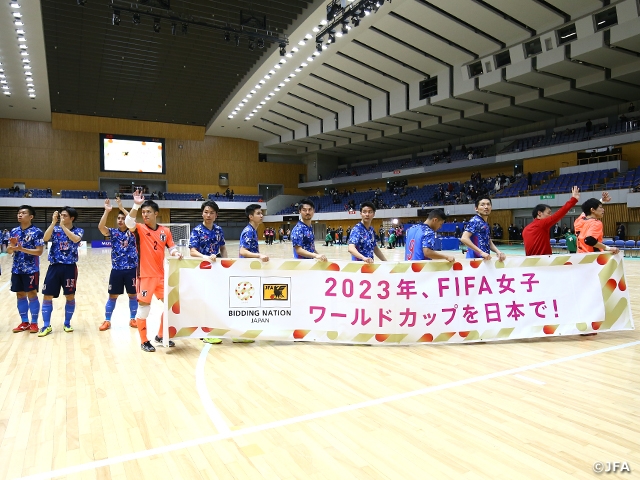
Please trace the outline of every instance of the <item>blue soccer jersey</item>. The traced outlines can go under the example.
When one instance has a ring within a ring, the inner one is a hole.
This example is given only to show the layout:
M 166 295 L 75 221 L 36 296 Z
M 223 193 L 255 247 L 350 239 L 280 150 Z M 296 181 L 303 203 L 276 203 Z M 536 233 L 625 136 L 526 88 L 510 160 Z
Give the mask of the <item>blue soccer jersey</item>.
M 17 238 L 18 243 L 27 249 L 34 249 L 44 245 L 43 234 L 42 230 L 33 225 L 23 230 L 20 226 L 11 230 L 10 235 L 11 238 Z M 30 255 L 23 252 L 15 251 L 13 257 L 12 274 L 31 274 L 39 272 L 39 256 Z
M 354 226 L 349 236 L 348 243 L 355 245 L 356 250 L 367 258 L 374 258 L 374 251 L 377 245 L 375 238 L 375 231 L 372 227 L 366 228 L 362 222 L 360 222 Z M 352 260 L 361 261 L 360 259 L 352 255 Z
M 471 233 L 471 240 L 481 251 L 489 254 L 491 253 L 490 246 L 490 227 L 479 215 L 475 215 L 468 223 L 465 227 L 465 231 Z M 483 258 L 479 254 L 469 247 L 467 250 L 466 258 Z
M 305 259 L 308 257 L 302 257 L 297 254 L 295 249 L 296 245 L 301 247 L 308 252 L 315 253 L 315 239 L 312 227 L 307 225 L 300 220 L 293 229 L 291 233 L 291 239 L 293 247 L 293 256 L 297 259 Z
M 256 231 L 254 227 L 250 224 L 248 224 L 241 233 L 240 240 L 240 248 L 244 248 L 252 253 L 259 253 L 258 240 L 258 236 Z M 244 258 L 241 254 L 239 258 Z
M 127 270 L 137 268 L 138 264 L 138 254 L 136 246 L 135 235 L 128 229 L 124 232 L 118 229 L 110 228 L 109 229 L 112 247 L 111 253 L 112 265 L 112 270 Z
M 424 248 L 435 250 L 436 233 L 429 226 L 423 223 L 412 227 L 406 232 L 405 255 L 405 260 L 431 260 L 424 255 Z
M 220 248 L 225 245 L 225 241 L 223 231 L 221 227 L 214 224 L 210 231 L 204 224 L 200 224 L 192 230 L 189 243 L 189 248 L 195 248 L 200 253 L 207 256 L 216 255 L 220 252 Z
M 51 247 L 49 251 L 48 259 L 51 264 L 75 264 L 78 260 L 78 247 L 84 233 L 84 230 L 78 227 L 73 227 L 70 231 L 74 234 L 80 236 L 80 240 L 77 244 L 71 241 L 60 226 L 55 226 L 51 238 Z

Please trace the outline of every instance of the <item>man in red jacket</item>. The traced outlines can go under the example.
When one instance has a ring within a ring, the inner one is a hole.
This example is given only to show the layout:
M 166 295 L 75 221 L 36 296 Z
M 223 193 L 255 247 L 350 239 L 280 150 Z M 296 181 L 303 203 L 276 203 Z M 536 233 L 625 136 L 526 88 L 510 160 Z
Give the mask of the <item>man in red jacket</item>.
M 551 215 L 551 209 L 548 205 L 540 204 L 535 207 L 532 212 L 533 220 L 530 224 L 526 226 L 522 232 L 522 236 L 524 243 L 526 256 L 539 255 L 552 255 L 550 243 L 550 229 L 554 225 L 567 214 L 569 210 L 577 204 L 580 198 L 579 188 L 575 185 L 572 189 L 572 197 L 555 214 Z

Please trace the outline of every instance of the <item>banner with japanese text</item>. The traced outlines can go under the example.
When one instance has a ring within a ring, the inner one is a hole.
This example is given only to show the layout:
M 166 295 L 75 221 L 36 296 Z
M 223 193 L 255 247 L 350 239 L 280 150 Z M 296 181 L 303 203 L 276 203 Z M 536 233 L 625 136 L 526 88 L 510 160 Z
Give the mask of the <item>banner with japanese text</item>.
M 251 259 L 223 259 L 213 264 L 194 259 L 170 259 L 166 270 L 165 337 L 219 337 L 267 340 L 379 344 L 453 343 L 515 339 L 634 329 L 621 255 L 597 254 L 534 257 L 509 256 L 505 262 L 465 260 L 453 264 L 439 261 L 362 263 L 345 261 L 273 260 L 266 263 Z

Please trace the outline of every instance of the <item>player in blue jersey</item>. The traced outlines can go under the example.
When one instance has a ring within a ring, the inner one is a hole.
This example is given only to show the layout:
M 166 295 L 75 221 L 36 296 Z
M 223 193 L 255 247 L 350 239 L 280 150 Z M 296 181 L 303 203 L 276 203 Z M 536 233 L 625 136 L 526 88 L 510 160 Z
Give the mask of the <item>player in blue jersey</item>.
M 214 223 L 217 218 L 219 212 L 219 208 L 216 202 L 208 200 L 204 202 L 201 207 L 203 222 L 194 228 L 191 232 L 189 244 L 191 257 L 202 258 L 210 262 L 216 262 L 216 257 L 228 258 L 224 235 L 222 228 Z M 217 344 L 222 342 L 221 338 L 208 337 L 203 339 L 204 343 Z
M 257 258 L 264 262 L 269 262 L 269 256 L 260 253 L 259 251 L 257 230 L 263 221 L 263 214 L 261 206 L 257 204 L 251 204 L 245 208 L 245 213 L 249 222 L 247 226 L 242 231 L 240 236 L 239 255 L 240 258 Z
M 348 229 L 349 234 L 348 239 L 348 250 L 352 256 L 352 260 L 370 263 L 374 262 L 374 255 L 378 257 L 381 261 L 386 261 L 386 258 L 377 244 L 375 236 L 375 230 L 371 225 L 374 217 L 376 209 L 373 203 L 369 202 L 364 202 L 360 204 L 361 222 L 355 225 L 352 229 Z
M 12 332 L 17 333 L 25 331 L 32 333 L 38 333 L 38 318 L 40 310 L 40 305 L 37 294 L 39 287 L 39 258 L 44 248 L 43 231 L 32 225 L 32 221 L 35 216 L 35 209 L 28 205 L 21 205 L 18 211 L 17 218 L 20 225 L 11 230 L 7 252 L 13 255 L 13 261 L 11 281 L 11 291 L 16 293 L 17 299 L 17 308 L 22 322 Z M 31 311 L 31 323 L 29 323 L 28 315 Z
M 64 332 L 73 332 L 70 322 L 75 310 L 75 297 L 77 277 L 78 248 L 85 230 L 74 226 L 73 222 L 77 219 L 77 212 L 74 208 L 66 206 L 52 214 L 52 222 L 45 232 L 43 238 L 45 242 L 51 241 L 51 246 L 48 257 L 50 264 L 47 270 L 43 287 L 43 303 L 42 308 L 43 326 L 38 334 L 40 338 L 52 333 L 50 321 L 53 308 L 52 299 L 59 297 L 61 287 L 66 298 L 64 328 Z
M 125 290 L 129 298 L 130 321 L 129 326 L 137 329 L 136 318 L 138 307 L 136 284 L 137 276 L 138 254 L 134 235 L 125 224 L 125 219 L 129 212 L 122 206 L 120 198 L 116 198 L 120 210 L 117 216 L 117 228 L 106 228 L 107 217 L 113 208 L 108 198 L 104 203 L 104 212 L 97 227 L 103 235 L 111 237 L 111 254 L 112 268 L 109 280 L 108 297 L 105 308 L 105 319 L 99 328 L 100 331 L 107 331 L 111 326 L 111 319 L 119 295 L 123 294 Z
M 313 229 L 311 222 L 315 211 L 315 205 L 310 199 L 304 199 L 299 204 L 300 219 L 291 232 L 291 239 L 293 247 L 293 256 L 297 259 L 316 259 L 322 261 L 328 261 L 325 255 L 317 253 L 315 247 L 315 239 Z
M 430 212 L 426 221 L 421 224 L 415 225 L 408 229 L 406 233 L 405 254 L 405 260 L 423 260 L 442 259 L 451 262 L 456 261 L 454 257 L 435 250 L 435 244 L 436 236 L 435 232 L 439 230 L 447 219 L 446 213 L 441 209 L 435 209 Z
M 487 222 L 487 220 L 492 210 L 492 204 L 489 198 L 478 196 L 475 202 L 475 209 L 477 213 L 468 223 L 465 227 L 464 232 L 460 240 L 464 244 L 468 247 L 466 258 L 481 258 L 485 260 L 490 259 L 490 251 L 496 252 L 499 261 L 504 261 L 506 257 L 494 244 L 490 237 L 490 227 Z

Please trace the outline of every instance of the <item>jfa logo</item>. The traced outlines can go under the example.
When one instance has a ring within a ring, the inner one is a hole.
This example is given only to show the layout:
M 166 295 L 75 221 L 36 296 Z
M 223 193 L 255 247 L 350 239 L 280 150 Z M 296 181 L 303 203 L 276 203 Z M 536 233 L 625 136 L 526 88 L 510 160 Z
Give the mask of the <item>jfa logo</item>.
M 263 300 L 279 300 L 284 301 L 288 300 L 288 285 L 284 284 L 263 284 Z

